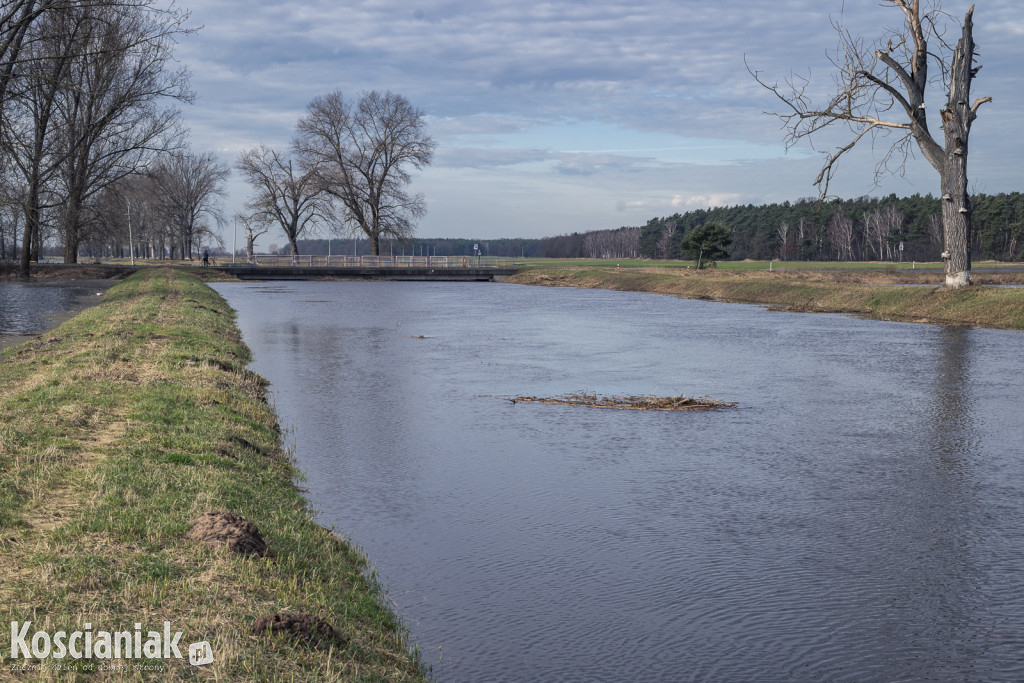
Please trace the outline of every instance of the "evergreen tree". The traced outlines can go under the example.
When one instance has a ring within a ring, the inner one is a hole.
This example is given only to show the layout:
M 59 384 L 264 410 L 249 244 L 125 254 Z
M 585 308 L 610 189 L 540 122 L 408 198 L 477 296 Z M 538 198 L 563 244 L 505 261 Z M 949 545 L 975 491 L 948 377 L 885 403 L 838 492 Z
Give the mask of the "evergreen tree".
M 717 260 L 728 257 L 728 252 L 724 249 L 733 241 L 729 230 L 720 224 L 713 222 L 709 222 L 688 232 L 680 244 L 681 250 L 696 261 L 697 268 L 701 269 L 709 264 L 714 265 Z

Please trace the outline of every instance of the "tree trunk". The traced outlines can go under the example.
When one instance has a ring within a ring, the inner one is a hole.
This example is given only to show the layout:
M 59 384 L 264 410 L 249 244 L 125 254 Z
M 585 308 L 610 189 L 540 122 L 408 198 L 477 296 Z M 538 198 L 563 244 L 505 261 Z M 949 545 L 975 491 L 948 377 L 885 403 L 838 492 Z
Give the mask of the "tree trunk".
M 76 196 L 75 198 L 69 198 L 65 219 L 64 230 L 64 245 L 63 256 L 65 264 L 73 264 L 78 263 L 78 255 L 80 243 L 79 225 L 78 223 L 81 213 L 81 203 Z
M 19 277 L 22 279 L 28 279 L 30 276 L 30 269 L 31 253 L 30 248 L 32 237 L 32 219 L 27 215 L 23 233 L 22 244 L 22 250 L 19 271 Z
M 31 259 L 37 263 L 41 262 L 42 250 L 42 235 L 40 222 L 37 220 L 33 227 L 32 238 Z
M 368 233 L 368 236 L 370 243 L 371 254 L 374 256 L 380 256 L 380 251 L 379 234 L 375 233 Z
M 970 99 L 970 84 L 976 72 L 973 66 L 974 51 L 972 9 L 966 13 L 961 37 L 957 45 L 951 64 L 949 98 L 946 107 L 941 113 L 945 138 L 945 157 L 941 171 L 942 210 L 945 250 L 942 255 L 945 265 L 945 286 L 956 290 L 970 285 L 972 224 L 973 207 L 968 192 L 967 172 L 968 140 L 972 122 L 977 117 L 977 107 L 989 99 L 982 98 L 972 106 Z
M 970 272 L 971 264 L 970 241 L 972 224 L 972 203 L 967 192 L 966 159 L 966 149 L 962 157 L 952 154 L 948 155 L 941 181 L 941 189 L 943 194 L 942 211 L 945 250 L 942 255 L 945 265 L 945 286 L 955 289 L 965 287 L 971 284 Z
M 78 264 L 79 238 L 77 231 L 66 232 L 64 243 L 64 264 Z
M 26 200 L 25 223 L 23 235 L 21 259 L 19 271 L 19 277 L 27 280 L 30 276 L 30 264 L 32 260 L 38 261 L 38 253 L 33 254 L 33 244 L 38 241 L 39 232 L 38 225 L 40 219 L 38 174 L 34 174 L 28 189 Z

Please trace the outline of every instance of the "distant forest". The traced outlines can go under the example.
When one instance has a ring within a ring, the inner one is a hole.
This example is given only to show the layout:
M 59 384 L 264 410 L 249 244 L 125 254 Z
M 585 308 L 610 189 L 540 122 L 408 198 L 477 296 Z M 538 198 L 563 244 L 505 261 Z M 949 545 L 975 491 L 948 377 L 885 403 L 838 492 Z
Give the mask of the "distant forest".
M 717 222 L 732 231 L 728 259 L 938 261 L 942 248 L 940 200 L 928 194 L 900 198 L 893 194 L 883 198 L 865 197 L 821 203 L 815 199 L 801 199 L 794 203 L 735 206 L 693 211 L 652 219 L 644 226 L 582 232 L 537 239 L 493 239 L 489 240 L 416 238 L 406 242 L 382 243 L 381 254 L 455 256 L 472 255 L 476 244 L 484 256 L 613 259 L 619 258 L 684 259 L 679 246 L 687 232 L 708 222 Z M 1020 261 L 1024 252 L 1024 194 L 1016 192 L 1008 194 L 974 195 L 974 260 Z M 369 254 L 366 240 L 331 239 L 330 247 L 333 254 Z M 329 246 L 327 239 L 299 241 L 301 254 L 327 254 Z

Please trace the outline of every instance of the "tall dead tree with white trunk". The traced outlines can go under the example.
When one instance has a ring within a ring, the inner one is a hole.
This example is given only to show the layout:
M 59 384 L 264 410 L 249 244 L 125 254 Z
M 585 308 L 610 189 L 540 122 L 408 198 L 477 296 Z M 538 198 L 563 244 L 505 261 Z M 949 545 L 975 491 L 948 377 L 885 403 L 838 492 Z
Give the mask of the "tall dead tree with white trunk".
M 246 239 L 246 245 L 245 250 L 247 263 L 255 263 L 255 239 L 269 231 L 269 224 L 255 220 L 251 216 L 247 216 L 237 213 L 234 219 L 242 223 Z
M 794 77 L 783 82 L 768 83 L 757 71 L 750 71 L 756 80 L 779 98 L 786 105 L 781 112 L 770 112 L 782 120 L 787 131 L 787 145 L 795 145 L 837 124 L 849 126 L 852 138 L 848 143 L 826 152 L 823 167 L 815 182 L 825 197 L 839 160 L 865 138 L 877 142 L 880 133 L 896 133 L 899 137 L 893 142 L 886 141 L 887 150 L 875 171 L 879 174 L 894 169 L 901 173 L 914 144 L 940 175 L 944 240 L 945 286 L 955 289 L 970 285 L 972 221 L 973 206 L 968 192 L 967 167 L 969 134 L 980 107 L 992 99 L 986 96 L 970 101 L 971 84 L 981 67 L 975 65 L 976 48 L 973 37 L 973 5 L 966 11 L 955 46 L 944 38 L 951 17 L 942 11 L 938 1 L 920 0 L 882 0 L 882 5 L 902 11 L 903 23 L 888 30 L 872 45 L 847 31 L 840 21 L 833 24 L 839 34 L 839 47 L 831 59 L 835 69 L 835 91 L 823 105 L 812 101 L 809 78 Z M 926 106 L 926 90 L 931 85 L 940 86 L 948 93 L 938 121 L 945 136 L 942 145 L 931 132 Z M 937 66 L 937 73 L 928 73 L 932 65 Z
M 789 237 L 790 231 L 788 222 L 782 220 L 777 230 L 777 234 L 779 241 L 779 260 L 785 260 L 786 258 L 789 244 Z

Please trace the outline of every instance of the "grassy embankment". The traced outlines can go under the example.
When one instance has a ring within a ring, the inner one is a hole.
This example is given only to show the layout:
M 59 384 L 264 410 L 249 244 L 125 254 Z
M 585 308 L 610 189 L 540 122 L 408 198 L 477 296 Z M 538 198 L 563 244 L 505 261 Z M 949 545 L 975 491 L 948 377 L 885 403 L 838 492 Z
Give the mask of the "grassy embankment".
M 936 271 L 943 271 L 942 261 L 934 262 L 829 261 L 782 261 L 752 260 L 732 261 L 717 261 L 717 270 L 722 271 L 804 271 L 859 272 L 881 274 L 888 278 L 900 278 L 892 281 L 902 281 L 905 276 L 913 281 L 919 278 L 936 278 Z M 561 259 L 528 257 L 514 260 L 523 267 L 572 268 L 594 268 L 607 267 L 644 269 L 654 267 L 665 269 L 689 269 L 695 267 L 693 260 L 608 259 Z M 973 263 L 976 269 L 982 268 L 988 271 L 1020 268 L 1021 262 L 982 261 Z M 975 276 L 986 277 L 981 272 L 974 272 Z
M 937 287 L 904 287 L 864 284 L 877 276 L 851 273 L 791 272 L 781 273 L 667 269 L 655 267 L 608 268 L 582 268 L 558 270 L 527 269 L 507 280 L 513 283 L 535 285 L 566 286 L 660 293 L 692 298 L 760 304 L 791 311 L 854 313 L 878 319 L 1024 330 L 1024 289 L 977 286 L 958 291 L 947 291 Z M 933 273 L 929 276 L 933 282 L 938 276 Z
M 95 263 L 85 263 L 68 265 L 62 264 L 32 264 L 31 279 L 35 281 L 46 281 L 82 279 L 123 279 L 140 270 L 171 268 L 191 274 L 203 282 L 220 281 L 238 281 L 236 277 L 219 269 L 203 267 L 194 262 L 184 261 L 160 261 L 156 260 L 146 261 L 138 259 L 134 267 L 126 258 L 101 264 Z M 0 280 L 18 280 L 18 267 L 14 264 L 0 264 Z
M 772 272 L 789 272 L 793 274 L 812 272 L 828 273 L 847 282 L 859 282 L 875 284 L 916 283 L 939 283 L 942 279 L 942 262 L 897 263 L 890 261 L 745 261 L 718 261 L 716 267 L 717 271 L 730 270 L 766 270 Z M 694 261 L 634 259 L 535 258 L 515 259 L 518 265 L 528 268 L 592 268 L 641 269 L 684 270 L 693 268 Z M 1024 284 L 1024 272 L 1019 272 L 1022 263 L 1002 261 L 975 261 L 971 279 L 982 285 L 995 285 Z
M 818 270 L 822 269 L 839 270 L 869 270 L 878 271 L 895 270 L 913 272 L 917 269 L 935 268 L 942 269 L 943 263 L 913 263 L 897 264 L 886 262 L 840 262 L 782 261 L 753 260 L 733 261 L 717 261 L 717 270 L 773 270 Z M 655 263 L 657 268 L 685 270 L 694 267 L 695 263 L 691 260 L 609 259 L 590 259 L 580 258 L 572 259 L 542 258 L 529 257 L 515 261 L 525 267 L 565 267 L 572 268 L 615 267 L 623 269 L 630 268 L 650 268 Z
M 140 273 L 109 290 L 103 302 L 35 340 L 4 351 L 0 379 L 0 623 L 33 621 L 30 633 L 80 630 L 89 622 L 93 631 L 161 630 L 165 620 L 183 634 L 180 644 L 185 659 L 169 662 L 160 678 L 239 680 L 423 680 L 423 673 L 403 642 L 395 615 L 382 604 L 377 585 L 365 576 L 366 560 L 346 543 L 315 523 L 293 479 L 297 473 L 282 450 L 275 414 L 266 401 L 264 380 L 245 369 L 250 356 L 233 323 L 233 313 L 220 296 L 190 276 L 166 270 Z M 264 557 L 235 555 L 226 546 L 209 547 L 188 538 L 192 518 L 207 511 L 229 511 L 256 524 L 270 551 Z M 253 631 L 256 618 L 277 612 L 308 613 L 329 623 L 337 633 L 315 632 L 305 639 Z M 188 665 L 187 644 L 209 640 L 216 662 L 202 668 Z M 127 662 L 129 669 L 100 677 L 138 679 L 134 664 L 164 664 L 144 659 Z M 11 675 L 10 648 L 0 644 L 0 679 Z M 26 678 L 53 678 L 45 671 Z

